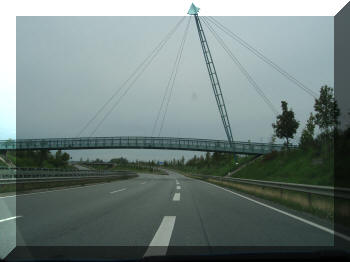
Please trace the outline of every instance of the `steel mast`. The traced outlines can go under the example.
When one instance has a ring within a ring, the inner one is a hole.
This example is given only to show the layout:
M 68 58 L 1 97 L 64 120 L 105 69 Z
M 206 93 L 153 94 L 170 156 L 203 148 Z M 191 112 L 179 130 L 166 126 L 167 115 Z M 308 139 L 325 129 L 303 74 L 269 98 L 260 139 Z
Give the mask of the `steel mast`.
M 217 104 L 222 120 L 223 125 L 229 142 L 232 148 L 234 146 L 231 128 L 222 92 L 219 81 L 214 64 L 210 50 L 203 30 L 201 22 L 198 15 L 199 8 L 192 4 L 188 12 L 189 15 L 193 15 L 195 18 L 197 28 L 201 45 L 205 60 L 209 75 L 212 87 L 216 100 Z

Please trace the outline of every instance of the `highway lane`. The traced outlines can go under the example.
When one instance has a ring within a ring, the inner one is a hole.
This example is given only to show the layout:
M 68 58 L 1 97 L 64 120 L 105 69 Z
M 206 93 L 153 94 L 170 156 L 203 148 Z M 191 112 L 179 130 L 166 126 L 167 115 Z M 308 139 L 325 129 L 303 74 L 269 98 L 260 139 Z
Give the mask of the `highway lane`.
M 201 252 L 215 253 L 218 247 L 269 246 L 333 246 L 334 236 L 326 231 L 245 198 L 213 185 L 185 177 L 171 171 L 169 176 L 141 174 L 138 178 L 78 188 L 31 194 L 14 197 L 0 198 L 0 220 L 7 217 L 20 216 L 16 219 L 0 222 L 0 231 L 6 234 L 5 240 L 0 236 L 2 243 L 13 236 L 13 226 L 17 223 L 17 246 L 97 246 L 124 247 L 139 247 L 131 252 L 130 248 L 121 258 L 137 258 L 148 255 L 178 254 L 184 252 L 197 252 L 195 248 L 181 249 L 176 247 L 202 247 Z M 4 246 L 13 245 L 13 241 Z M 4 254 L 6 250 L 0 250 Z

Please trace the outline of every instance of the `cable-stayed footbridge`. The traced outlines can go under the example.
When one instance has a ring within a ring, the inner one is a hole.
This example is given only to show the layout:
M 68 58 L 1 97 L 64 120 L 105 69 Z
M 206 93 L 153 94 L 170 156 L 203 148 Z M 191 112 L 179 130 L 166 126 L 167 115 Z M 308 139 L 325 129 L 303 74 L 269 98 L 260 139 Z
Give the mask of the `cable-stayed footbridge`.
M 287 79 L 302 89 L 311 96 L 316 97 L 315 92 L 310 89 L 241 38 L 213 17 L 203 17 L 198 15 L 199 9 L 193 3 L 188 11 L 189 15 L 169 80 L 166 87 L 153 127 L 151 136 L 141 137 L 120 136 L 116 137 L 96 137 L 95 133 L 127 94 L 134 84 L 149 66 L 186 18 L 182 16 L 180 20 L 131 74 L 127 80 L 117 89 L 82 128 L 75 137 L 69 138 L 20 139 L 4 141 L 0 141 L 0 150 L 40 150 L 44 149 L 53 150 L 96 149 L 127 148 L 154 149 L 181 150 L 223 152 L 242 154 L 265 154 L 274 150 L 278 151 L 284 148 L 282 144 L 242 142 L 234 141 L 228 111 L 225 104 L 224 97 L 214 61 L 207 39 L 205 31 L 209 31 L 245 77 L 249 83 L 270 109 L 277 116 L 278 111 L 270 100 L 221 37 L 218 30 L 236 41 L 255 55 L 265 63 L 274 69 Z M 162 137 L 161 134 L 167 114 L 169 103 L 171 99 L 190 24 L 194 18 L 205 63 L 217 106 L 225 132 L 227 140 L 223 140 L 188 138 Z M 101 114 L 101 119 L 92 130 L 88 137 L 82 135 Z M 112 105 L 108 111 L 103 114 L 108 105 Z

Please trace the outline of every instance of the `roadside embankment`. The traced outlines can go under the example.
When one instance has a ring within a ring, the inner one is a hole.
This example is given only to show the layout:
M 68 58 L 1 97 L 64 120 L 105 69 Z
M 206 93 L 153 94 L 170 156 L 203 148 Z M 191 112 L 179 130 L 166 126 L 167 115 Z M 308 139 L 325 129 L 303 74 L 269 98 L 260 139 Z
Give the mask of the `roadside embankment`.
M 231 175 L 232 177 L 236 178 L 253 179 L 271 181 L 314 185 L 327 186 L 334 186 L 334 171 L 333 158 L 328 159 L 322 154 L 316 150 L 313 149 L 305 150 L 294 149 L 294 150 L 278 152 L 273 152 L 265 155 Z M 215 176 L 215 173 L 210 174 Z

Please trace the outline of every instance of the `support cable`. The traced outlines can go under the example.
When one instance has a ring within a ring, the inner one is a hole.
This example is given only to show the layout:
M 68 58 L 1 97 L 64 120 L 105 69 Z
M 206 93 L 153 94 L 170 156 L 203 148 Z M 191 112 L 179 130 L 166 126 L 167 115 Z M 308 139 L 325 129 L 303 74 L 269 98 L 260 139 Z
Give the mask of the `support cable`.
M 126 95 L 133 85 L 147 68 L 148 68 L 151 63 L 158 54 L 160 51 L 164 46 L 166 44 L 170 37 L 169 36 L 166 40 L 161 43 L 160 43 L 159 47 L 154 53 L 151 57 L 146 63 L 145 65 L 141 70 L 135 77 L 128 87 L 124 92 L 114 104 L 97 125 L 95 129 L 90 133 L 90 137 L 94 135 L 95 133 L 105 120 L 113 111 L 119 104 L 121 101 Z M 179 21 L 182 22 L 183 20 Z
M 287 72 L 275 63 L 265 56 L 259 51 L 250 45 L 236 34 L 234 33 L 214 18 L 208 15 L 207 19 L 217 27 L 240 44 L 246 48 L 262 60 L 267 64 L 276 70 L 290 81 L 292 82 L 298 86 L 310 95 L 315 98 L 317 97 L 317 94 L 312 90 L 299 81 L 293 76 Z
M 180 20 L 159 43 L 151 52 L 138 66 L 127 79 L 127 80 L 123 82 L 121 86 L 117 89 L 95 114 L 85 125 L 79 132 L 75 137 L 79 137 L 88 127 L 97 117 L 106 107 L 119 93 L 126 85 L 141 69 L 151 58 L 154 54 L 159 52 L 159 51 L 171 37 L 182 23 L 184 21 L 185 17 L 185 16 L 180 19 Z
M 180 50 L 182 45 L 183 37 L 181 41 L 180 47 L 177 53 L 176 59 L 175 59 L 172 70 L 170 76 L 170 77 L 167 83 L 164 94 L 162 100 L 161 104 L 157 113 L 157 116 L 155 121 L 153 125 L 151 136 L 153 137 L 158 121 L 163 107 L 164 103 L 166 100 L 166 99 L 169 89 L 171 83 L 176 69 L 178 58 L 180 54 Z M 190 20 L 188 23 L 189 24 Z
M 262 90 L 248 72 L 243 66 L 238 59 L 231 51 L 224 42 L 222 38 L 217 34 L 208 22 L 206 18 L 202 17 L 203 20 L 207 27 L 221 46 L 230 57 L 232 60 L 237 66 L 242 73 L 260 96 L 275 115 L 279 115 L 277 110 L 272 103 L 267 97 Z
M 191 20 L 191 17 L 189 17 L 186 29 L 185 30 L 181 44 L 178 52 L 177 59 L 177 63 L 175 67 L 175 72 L 174 72 L 170 90 L 170 94 L 169 94 L 165 109 L 161 123 L 160 128 L 158 135 L 158 137 L 159 137 L 162 131 L 164 124 L 166 115 L 173 91 L 177 74 L 178 72 L 179 66 L 181 59 L 183 51 L 187 36 Z

